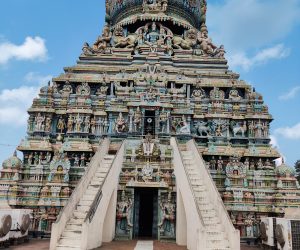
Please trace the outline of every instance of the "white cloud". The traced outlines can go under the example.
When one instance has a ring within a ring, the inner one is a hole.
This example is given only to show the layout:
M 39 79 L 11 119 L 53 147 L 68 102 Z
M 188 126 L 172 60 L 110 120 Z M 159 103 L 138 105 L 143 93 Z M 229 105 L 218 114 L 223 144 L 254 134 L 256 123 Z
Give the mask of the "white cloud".
M 271 135 L 270 137 L 271 141 L 272 142 L 270 142 L 273 147 L 279 149 L 279 146 L 278 141 L 276 137 L 277 136 Z
M 34 73 L 38 80 L 34 86 L 22 86 L 18 88 L 12 89 L 5 89 L 0 92 L 0 125 L 11 125 L 16 127 L 25 125 L 28 117 L 27 113 L 27 109 L 31 106 L 33 99 L 38 95 L 40 87 L 46 85 L 48 81 L 53 77 L 51 76 L 42 76 L 36 73 Z M 32 82 L 35 78 L 30 78 Z
M 287 127 L 279 128 L 275 130 L 275 134 L 280 135 L 287 139 L 297 140 L 300 139 L 300 123 L 297 124 L 291 127 Z
M 45 85 L 52 79 L 52 75 L 47 75 L 45 76 L 40 74 L 36 72 L 28 72 L 30 73 L 26 74 L 25 79 L 27 82 L 32 83 L 37 83 L 41 85 L 41 86 Z
M 300 91 L 300 86 L 297 86 L 293 88 L 286 93 L 280 96 L 279 97 L 280 100 L 289 100 L 295 98 L 296 96 Z
M 230 64 L 233 68 L 238 67 L 240 67 L 247 71 L 251 68 L 258 65 L 264 64 L 271 60 L 278 59 L 282 59 L 287 57 L 290 53 L 290 49 L 286 48 L 283 44 L 279 44 L 272 47 L 264 49 L 258 52 L 255 56 L 251 57 L 251 58 L 247 56 L 245 52 L 242 52 L 234 54 L 233 55 L 228 57 L 229 62 Z
M 265 64 L 272 60 L 286 58 L 289 54 L 291 49 L 285 48 L 281 41 L 286 37 L 300 21 L 300 0 L 290 0 L 286 1 L 280 0 L 265 1 L 257 0 L 224 0 L 220 1 L 210 2 L 208 8 L 207 21 L 210 34 L 216 44 L 224 44 L 229 62 L 229 65 L 235 69 L 239 67 L 247 71 L 254 67 L 253 66 Z
M 47 49 L 45 44 L 45 40 L 43 38 L 36 36 L 38 37 L 26 37 L 26 38 L 23 44 L 19 45 L 14 44 L 10 42 L 1 42 L 0 45 L 0 65 L 3 64 L 3 65 L 7 63 L 11 60 L 13 59 L 20 60 L 36 60 L 43 61 L 47 59 Z
M 215 3 L 210 3 L 208 7 L 208 17 L 207 19 L 211 37 L 219 44 L 224 44 L 226 49 L 231 53 L 235 53 L 248 50 L 249 49 L 258 49 L 278 41 L 286 37 L 300 20 L 300 0 L 290 0 L 286 1 L 280 0 L 265 1 L 257 0 L 226 0 Z

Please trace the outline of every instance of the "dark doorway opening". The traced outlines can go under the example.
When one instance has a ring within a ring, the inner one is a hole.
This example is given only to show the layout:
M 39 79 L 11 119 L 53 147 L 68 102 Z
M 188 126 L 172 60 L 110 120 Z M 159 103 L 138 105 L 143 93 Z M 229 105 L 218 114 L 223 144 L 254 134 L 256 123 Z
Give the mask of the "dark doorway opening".
M 135 220 L 134 227 L 134 238 L 146 238 L 157 239 L 157 221 L 158 199 L 158 193 L 157 189 L 149 188 L 135 188 L 135 209 L 134 213 L 135 215 L 134 222 Z
M 154 135 L 155 133 L 155 111 L 149 110 L 145 110 L 144 125 L 144 133 L 145 135 L 149 134 Z

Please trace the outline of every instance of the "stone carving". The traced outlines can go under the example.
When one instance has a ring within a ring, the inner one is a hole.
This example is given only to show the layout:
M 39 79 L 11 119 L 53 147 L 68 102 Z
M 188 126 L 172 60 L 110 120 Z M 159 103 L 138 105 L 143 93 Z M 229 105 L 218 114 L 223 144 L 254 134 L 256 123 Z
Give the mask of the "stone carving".
M 114 40 L 115 48 L 133 48 L 135 45 L 137 39 L 137 35 L 135 34 L 131 34 L 127 36 L 124 35 L 124 32 L 122 27 L 116 27 L 114 31 L 113 40 Z
M 167 133 L 171 132 L 169 130 L 169 114 L 170 116 L 169 112 L 168 112 L 163 109 L 159 116 L 160 132 L 163 133 Z
M 175 233 L 175 205 L 173 201 L 172 200 L 172 194 L 170 191 L 168 194 L 167 200 L 164 200 L 162 199 L 159 204 L 160 205 L 161 215 L 160 222 L 158 225 L 160 228 L 160 232 L 162 235 L 172 236 L 174 237 Z
M 131 222 L 132 205 L 132 201 L 130 198 L 126 197 L 125 191 L 122 191 L 120 199 L 117 203 L 117 206 L 116 211 L 117 209 L 116 218 L 116 224 L 117 229 L 116 230 L 118 235 L 127 234 L 131 227 L 133 227 L 132 220 Z
M 104 52 L 106 48 L 110 47 L 110 43 L 112 36 L 112 34 L 110 30 L 110 27 L 106 24 L 103 29 L 102 36 L 99 36 L 96 42 L 94 43 L 93 48 L 94 51 L 97 52 L 103 53 Z M 89 53 L 89 50 L 88 51 Z
M 247 170 L 245 166 L 242 162 L 240 162 L 238 157 L 231 157 L 230 161 L 226 166 L 226 176 L 232 178 L 245 178 L 247 173 Z
M 214 89 L 210 91 L 210 98 L 213 99 L 218 99 L 223 100 L 225 98 L 225 94 L 223 90 L 221 90 L 217 87 L 214 87 Z
M 78 86 L 76 90 L 76 93 L 77 95 L 86 96 L 90 95 L 90 88 L 88 83 L 82 83 L 82 85 Z
M 165 12 L 167 9 L 168 4 L 168 0 L 144 0 L 143 3 L 143 12 L 146 13 L 144 12 L 154 13 Z
M 233 101 L 240 101 L 241 99 L 241 97 L 238 91 L 234 86 L 230 91 L 229 94 L 229 99 Z
M 60 133 L 62 133 L 64 130 L 66 126 L 65 121 L 62 117 L 60 117 L 57 124 L 57 128 Z
M 41 113 L 37 113 L 39 114 L 35 117 L 35 131 L 44 131 L 45 129 L 45 123 L 44 125 L 45 120 L 45 116 L 42 116 Z
M 121 134 L 119 133 L 124 133 L 126 131 L 126 127 L 127 123 L 123 117 L 122 113 L 120 112 L 118 117 L 115 121 L 115 129 L 116 133 Z
M 200 136 L 209 136 L 210 134 L 210 129 L 207 122 L 201 121 L 199 123 L 198 121 L 195 127 L 196 127 L 197 134 Z
M 193 91 L 191 97 L 196 99 L 200 99 L 200 100 L 206 97 L 206 95 L 205 91 L 201 88 L 200 83 L 201 85 L 201 81 L 199 82 L 197 82 L 197 83 L 194 90 Z
M 173 41 L 173 47 L 176 49 L 191 50 L 197 43 L 197 31 L 193 29 L 190 29 L 185 32 L 184 38 L 178 36 L 174 36 Z
M 245 133 L 247 132 L 247 125 L 246 121 L 242 122 L 236 122 L 232 121 L 231 124 L 231 128 L 233 132 L 233 136 L 236 137 L 237 137 L 238 134 L 241 134 L 242 137 L 245 137 Z
M 182 134 L 189 134 L 191 133 L 190 128 L 190 126 L 186 119 L 187 118 L 183 115 L 182 117 L 181 126 L 179 130 L 179 133 Z
M 136 132 L 140 131 L 141 127 L 142 118 L 142 114 L 139 107 L 138 107 L 136 111 L 134 113 L 133 122 L 133 126 L 134 130 L 132 131 Z

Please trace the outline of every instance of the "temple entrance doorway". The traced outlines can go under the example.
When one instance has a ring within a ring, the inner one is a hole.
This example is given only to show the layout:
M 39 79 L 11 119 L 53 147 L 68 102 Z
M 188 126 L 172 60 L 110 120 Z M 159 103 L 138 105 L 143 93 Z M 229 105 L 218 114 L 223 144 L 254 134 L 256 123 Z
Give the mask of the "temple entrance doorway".
M 134 238 L 144 238 L 157 239 L 158 221 L 158 190 L 154 188 L 135 188 L 134 195 Z
M 148 134 L 155 135 L 155 111 L 149 110 L 145 110 L 144 123 L 144 134 L 146 135 Z

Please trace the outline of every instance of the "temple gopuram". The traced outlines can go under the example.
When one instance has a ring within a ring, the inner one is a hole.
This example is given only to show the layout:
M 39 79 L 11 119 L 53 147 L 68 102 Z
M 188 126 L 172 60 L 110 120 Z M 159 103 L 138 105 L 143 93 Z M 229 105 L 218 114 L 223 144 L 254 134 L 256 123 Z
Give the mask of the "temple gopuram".
M 230 70 L 226 60 L 224 46 L 215 45 L 209 36 L 206 24 L 207 0 L 106 0 L 106 23 L 101 34 L 92 45 L 85 43 L 76 65 L 64 68 L 64 73 L 53 79 L 49 85 L 42 88 L 28 111 L 29 116 L 26 137 L 21 142 L 17 149 L 23 153 L 23 160 L 19 159 L 16 153 L 2 164 L 0 193 L 2 202 L 8 202 L 11 208 L 33 209 L 31 231 L 52 232 L 51 249 L 91 249 L 113 239 L 129 240 L 143 237 L 176 242 L 193 250 L 197 249 L 195 239 L 207 243 L 206 249 L 239 249 L 235 241 L 240 238 L 257 238 L 260 234 L 259 223 L 261 217 L 284 217 L 286 208 L 296 208 L 300 206 L 300 187 L 295 177 L 295 170 L 284 164 L 276 167 L 274 160 L 281 156 L 270 144 L 270 125 L 273 119 L 261 95 L 235 73 Z M 103 225 L 100 240 L 94 240 L 90 230 L 97 229 L 96 223 Z

